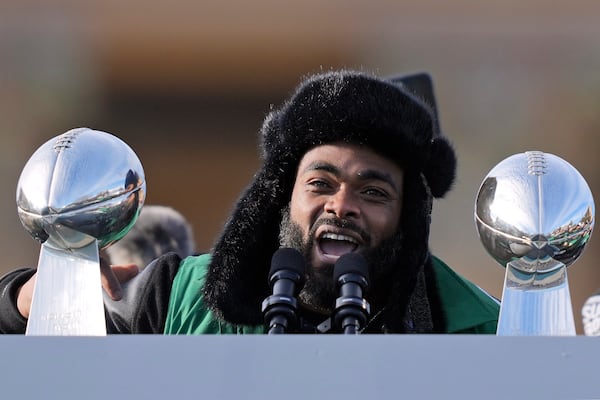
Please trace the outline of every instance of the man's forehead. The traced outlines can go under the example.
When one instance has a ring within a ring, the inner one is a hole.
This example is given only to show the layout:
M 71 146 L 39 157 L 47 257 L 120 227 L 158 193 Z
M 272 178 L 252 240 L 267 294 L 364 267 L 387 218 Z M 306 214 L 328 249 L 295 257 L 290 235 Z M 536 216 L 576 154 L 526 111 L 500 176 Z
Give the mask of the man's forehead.
M 393 161 L 377 153 L 369 147 L 363 145 L 344 143 L 333 143 L 329 144 L 325 144 L 314 147 L 305 153 L 300 162 L 300 170 L 310 165 L 314 168 L 329 165 L 333 165 L 342 166 L 343 163 L 347 166 L 354 166 L 366 163 L 375 167 L 393 170 L 403 170 Z
M 308 151 L 304 156 L 299 165 L 298 173 L 301 174 L 313 171 L 324 171 L 337 175 L 350 174 L 364 180 L 375 179 L 386 181 L 396 188 L 400 187 L 403 176 L 403 170 L 396 164 L 385 157 L 378 154 L 367 147 L 351 144 L 330 144 L 318 146 Z

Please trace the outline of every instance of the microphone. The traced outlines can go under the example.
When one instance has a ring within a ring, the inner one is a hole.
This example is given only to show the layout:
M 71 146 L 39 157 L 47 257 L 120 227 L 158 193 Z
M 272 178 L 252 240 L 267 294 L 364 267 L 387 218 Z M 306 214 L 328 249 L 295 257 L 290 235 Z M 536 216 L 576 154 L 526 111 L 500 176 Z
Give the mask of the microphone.
M 269 334 L 276 334 L 285 333 L 287 329 L 294 330 L 297 324 L 297 301 L 295 297 L 298 294 L 304 283 L 304 270 L 305 262 L 304 258 L 300 252 L 291 248 L 280 248 L 272 255 L 271 268 L 269 274 L 269 283 L 273 293 L 262 302 L 262 310 Z
M 363 297 L 363 292 L 368 288 L 368 266 L 366 260 L 361 254 L 355 253 L 348 253 L 340 257 L 335 264 L 333 276 L 336 283 L 339 289 L 340 297 L 337 298 L 333 319 L 335 325 L 345 334 L 358 334 L 362 328 L 366 325 L 370 312 L 370 305 Z
M 600 336 L 600 290 L 588 298 L 584 304 L 581 311 L 582 315 L 582 319 L 584 332 L 585 336 Z

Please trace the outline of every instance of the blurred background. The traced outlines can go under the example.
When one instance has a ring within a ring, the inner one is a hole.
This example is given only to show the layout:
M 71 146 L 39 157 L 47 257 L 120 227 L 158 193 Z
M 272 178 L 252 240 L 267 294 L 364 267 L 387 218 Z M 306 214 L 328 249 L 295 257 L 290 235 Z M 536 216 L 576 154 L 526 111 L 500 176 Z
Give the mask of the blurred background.
M 473 220 L 473 204 L 480 184 L 489 170 L 507 156 L 532 149 L 552 153 L 569 161 L 583 174 L 596 197 L 600 191 L 600 161 L 597 157 L 600 125 L 600 3 L 591 0 L 566 2 L 530 1 L 481 2 L 473 0 L 457 0 L 447 4 L 420 0 L 325 1 L 309 0 L 294 2 L 259 0 L 250 2 L 177 0 L 52 2 L 22 0 L 17 2 L 0 1 L 0 208 L 0 274 L 19 266 L 36 266 L 40 248 L 21 226 L 16 213 L 15 192 L 18 176 L 31 154 L 45 141 L 72 128 L 84 126 L 109 132 L 126 141 L 136 152 L 144 165 L 148 191 L 147 204 L 166 204 L 182 212 L 192 223 L 198 250 L 208 251 L 239 194 L 259 166 L 257 132 L 271 104 L 279 105 L 305 74 L 342 67 L 366 70 L 382 76 L 425 70 L 433 75 L 442 128 L 453 141 L 459 156 L 458 179 L 454 191 L 434 205 L 431 249 L 459 272 L 500 298 L 505 270 L 491 259 L 480 244 Z M 582 333 L 580 312 L 583 302 L 600 287 L 600 273 L 595 262 L 600 254 L 600 237 L 593 237 L 581 258 L 568 272 L 578 333 Z

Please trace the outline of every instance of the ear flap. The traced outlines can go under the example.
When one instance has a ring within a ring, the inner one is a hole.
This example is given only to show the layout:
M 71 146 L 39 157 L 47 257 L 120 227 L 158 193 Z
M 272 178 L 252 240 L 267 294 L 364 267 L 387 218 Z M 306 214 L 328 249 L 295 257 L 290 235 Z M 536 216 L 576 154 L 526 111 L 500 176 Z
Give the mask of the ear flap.
M 214 247 L 204 290 L 204 300 L 217 316 L 235 324 L 254 325 L 261 323 L 260 301 L 268 294 L 267 276 L 270 257 L 279 245 L 278 235 L 281 212 L 289 203 L 299 161 L 310 148 L 326 143 L 347 142 L 371 147 L 381 155 L 402 164 L 414 185 L 414 193 L 403 203 L 403 207 L 415 206 L 402 214 L 411 217 L 403 222 L 408 251 L 411 265 L 419 266 L 426 260 L 429 224 L 432 196 L 441 196 L 452 186 L 456 163 L 452 147 L 439 131 L 431 78 L 425 72 L 384 81 L 367 74 L 351 71 L 338 71 L 313 76 L 304 81 L 282 107 L 272 110 L 267 116 L 261 130 L 261 144 L 263 165 L 238 202 Z
M 440 136 L 433 139 L 430 146 L 429 157 L 424 166 L 423 173 L 426 179 L 432 195 L 437 198 L 441 198 L 451 189 L 455 179 L 455 174 L 457 162 L 456 156 L 453 148 L 446 138 Z

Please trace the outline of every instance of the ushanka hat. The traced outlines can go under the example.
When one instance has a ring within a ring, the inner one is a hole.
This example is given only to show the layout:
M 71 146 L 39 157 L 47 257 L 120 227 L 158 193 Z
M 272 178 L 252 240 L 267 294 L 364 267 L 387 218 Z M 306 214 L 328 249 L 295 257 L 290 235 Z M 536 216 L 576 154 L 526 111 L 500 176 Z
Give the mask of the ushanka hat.
M 403 231 L 403 248 L 411 249 L 400 267 L 418 269 L 428 257 L 428 240 L 432 197 L 442 197 L 450 188 L 455 177 L 456 159 L 452 146 L 439 130 L 429 76 L 421 74 L 384 80 L 362 72 L 344 70 L 323 73 L 306 78 L 284 104 L 268 114 L 260 132 L 263 164 L 237 203 L 221 235 L 214 246 L 203 295 L 206 303 L 218 316 L 231 323 L 249 325 L 262 324 L 261 302 L 269 293 L 267 278 L 272 255 L 279 247 L 279 230 L 282 210 L 289 204 L 299 162 L 307 151 L 319 145 L 338 142 L 362 145 L 397 163 L 404 171 L 403 205 L 400 227 Z

